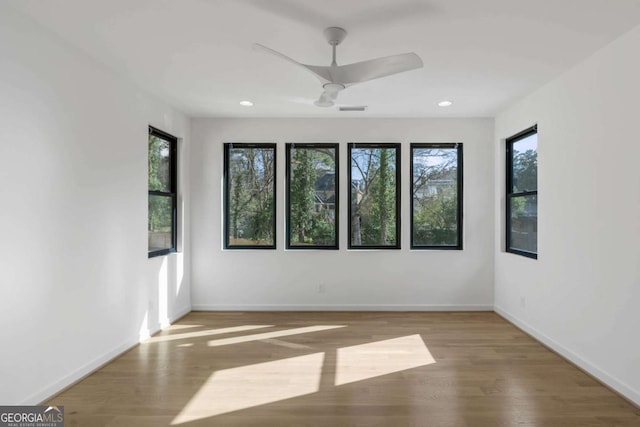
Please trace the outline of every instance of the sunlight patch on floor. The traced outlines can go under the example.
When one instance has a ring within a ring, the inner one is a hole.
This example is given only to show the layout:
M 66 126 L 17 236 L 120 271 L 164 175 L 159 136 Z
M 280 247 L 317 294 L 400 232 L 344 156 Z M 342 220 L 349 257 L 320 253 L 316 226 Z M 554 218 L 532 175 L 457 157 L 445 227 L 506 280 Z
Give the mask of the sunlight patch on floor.
M 175 425 L 282 400 L 317 392 L 319 388 L 324 358 L 323 352 L 313 354 L 222 370 L 213 373 L 171 424 Z
M 269 339 L 264 339 L 260 341 L 266 343 L 267 343 L 275 345 L 282 347 L 293 349 L 298 349 L 305 350 L 312 349 L 312 347 L 307 345 L 300 344 L 294 343 L 289 342 L 273 338 L 267 338 Z
M 408 336 L 369 343 L 346 347 L 337 349 L 337 354 L 335 386 L 368 379 L 388 374 L 435 363 L 434 359 L 421 337 L 417 334 Z
M 168 335 L 162 335 L 153 337 L 146 341 L 146 343 L 154 343 L 172 341 L 182 339 L 195 338 L 207 336 L 231 333 L 272 327 L 275 325 L 244 325 L 225 328 L 213 329 L 201 331 L 183 333 Z
M 205 325 L 193 324 L 173 324 L 166 328 L 165 330 L 170 331 L 186 329 L 198 327 L 202 327 Z
M 316 326 L 304 327 L 284 330 L 264 333 L 235 337 L 213 340 L 209 341 L 208 344 L 210 347 L 214 347 L 260 340 L 276 338 L 280 337 L 322 331 L 346 327 L 343 325 L 318 325 Z

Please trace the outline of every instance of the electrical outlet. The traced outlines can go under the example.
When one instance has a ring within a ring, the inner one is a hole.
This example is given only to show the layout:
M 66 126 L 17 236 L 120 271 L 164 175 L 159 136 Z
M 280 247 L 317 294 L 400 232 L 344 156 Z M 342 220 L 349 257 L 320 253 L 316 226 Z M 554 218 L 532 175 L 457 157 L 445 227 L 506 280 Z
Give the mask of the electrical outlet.
M 323 283 L 317 285 L 317 292 L 321 294 L 325 293 L 325 284 L 321 284 Z
M 520 300 L 520 305 L 522 309 L 526 308 L 526 297 L 521 297 Z

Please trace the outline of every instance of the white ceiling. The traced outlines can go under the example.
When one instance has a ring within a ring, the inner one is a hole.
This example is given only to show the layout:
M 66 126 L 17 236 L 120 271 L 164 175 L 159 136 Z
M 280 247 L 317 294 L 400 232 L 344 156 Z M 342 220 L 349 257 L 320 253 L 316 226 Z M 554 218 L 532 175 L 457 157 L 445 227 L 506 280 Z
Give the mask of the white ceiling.
M 192 116 L 212 117 L 491 117 L 511 102 L 535 89 L 640 23 L 640 0 L 157 0 L 3 0 L 27 14 L 62 37 L 144 88 Z M 338 49 L 338 63 L 343 64 L 394 54 L 414 51 L 424 60 L 424 68 L 364 83 L 341 92 L 338 105 L 368 105 L 366 113 L 339 113 L 336 108 L 324 109 L 311 105 L 321 92 L 320 83 L 309 73 L 277 58 L 252 49 L 253 42 L 260 42 L 306 64 L 330 65 L 331 51 L 321 32 L 326 26 L 342 26 L 350 34 Z M 456 104 L 446 109 L 435 106 L 442 99 L 451 99 Z M 240 107 L 239 101 L 248 99 L 255 103 L 254 108 Z

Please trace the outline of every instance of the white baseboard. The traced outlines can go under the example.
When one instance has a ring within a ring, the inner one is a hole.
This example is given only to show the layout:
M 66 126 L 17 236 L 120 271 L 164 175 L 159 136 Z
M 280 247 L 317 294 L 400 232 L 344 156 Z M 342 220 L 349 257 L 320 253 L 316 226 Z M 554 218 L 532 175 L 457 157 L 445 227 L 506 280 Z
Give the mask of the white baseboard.
M 635 404 L 640 406 L 640 391 L 635 390 L 617 378 L 612 376 L 596 366 L 565 347 L 538 330 L 500 307 L 495 306 L 494 311 L 530 335 L 591 375 Z
M 104 354 L 94 359 L 67 375 L 31 395 L 18 404 L 21 405 L 37 405 L 58 393 L 106 364 L 131 348 L 137 344 L 138 340 L 134 339 L 130 339 L 123 342 Z
M 126 340 L 109 351 L 85 364 L 72 372 L 24 399 L 18 405 L 36 405 L 46 400 L 99 369 L 136 345 L 142 340 L 140 336 L 148 334 L 144 333 L 137 337 Z M 184 307 L 169 318 L 170 322 L 173 322 L 191 311 L 191 307 Z M 154 334 L 160 330 L 160 324 L 157 329 L 148 331 L 149 336 Z
M 403 304 L 393 305 L 361 304 L 332 304 L 328 305 L 304 304 L 299 305 L 293 304 L 232 304 L 227 305 L 209 304 L 193 304 L 191 310 L 198 311 L 493 311 L 493 305 L 489 304 L 484 305 L 480 304 L 458 305 L 435 305 L 421 304 L 407 305 Z

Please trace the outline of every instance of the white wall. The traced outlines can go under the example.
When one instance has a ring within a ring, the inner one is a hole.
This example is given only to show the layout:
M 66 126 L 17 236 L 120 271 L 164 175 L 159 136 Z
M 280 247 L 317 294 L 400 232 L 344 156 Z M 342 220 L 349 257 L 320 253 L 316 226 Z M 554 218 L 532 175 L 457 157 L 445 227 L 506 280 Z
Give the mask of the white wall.
M 493 119 L 437 120 L 403 119 L 193 119 L 192 124 L 192 243 L 193 309 L 491 309 L 493 300 L 493 154 L 492 149 Z M 286 142 L 340 142 L 340 251 L 284 251 L 284 147 Z M 464 149 L 464 251 L 409 251 L 409 142 L 462 142 Z M 347 142 L 402 142 L 402 250 L 347 250 Z M 223 142 L 277 142 L 277 250 L 222 250 L 222 164 Z M 324 284 L 325 293 L 318 293 L 318 284 Z
M 496 165 L 504 165 L 504 138 L 538 122 L 539 136 L 539 260 L 533 260 L 504 252 L 504 167 L 496 167 L 496 230 L 501 230 L 496 241 L 495 272 L 496 279 L 495 298 L 496 310 L 636 402 L 640 404 L 640 238 L 640 142 L 638 138 L 640 83 L 640 26 L 602 50 L 586 61 L 502 113 L 496 118 Z
M 147 125 L 151 124 L 184 139 L 181 143 L 181 170 L 188 168 L 189 119 L 167 105 L 144 94 L 95 61 L 4 5 L 0 5 L 0 279 L 0 404 L 37 403 L 136 342 L 143 336 L 190 309 L 189 242 L 183 240 L 184 253 L 147 260 Z M 181 192 L 183 236 L 188 236 L 188 191 Z M 188 174 L 182 173 L 181 188 L 189 189 Z

